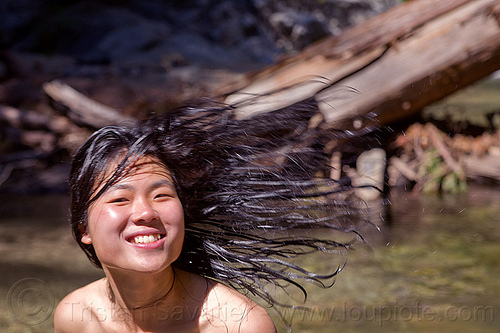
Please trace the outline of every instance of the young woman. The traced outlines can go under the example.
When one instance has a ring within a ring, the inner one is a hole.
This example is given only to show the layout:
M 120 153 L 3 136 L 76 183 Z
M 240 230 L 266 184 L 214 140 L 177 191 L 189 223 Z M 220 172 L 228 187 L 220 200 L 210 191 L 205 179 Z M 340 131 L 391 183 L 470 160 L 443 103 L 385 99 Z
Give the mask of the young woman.
M 326 161 L 322 146 L 324 139 L 314 128 L 309 128 L 307 121 L 317 109 L 311 101 L 288 109 L 244 121 L 234 121 L 225 107 L 186 108 L 163 118 L 155 118 L 132 127 L 108 127 L 95 132 L 74 156 L 70 177 L 72 228 L 76 240 L 93 263 L 104 271 L 106 277 L 71 293 L 60 302 L 55 313 L 55 332 L 275 332 L 274 326 L 266 310 L 236 290 L 254 294 L 271 305 L 280 305 L 270 292 L 272 286 L 283 288 L 290 284 L 304 290 L 297 281 L 301 279 L 322 284 L 336 275 L 339 268 L 323 275 L 308 271 L 290 262 L 293 257 L 315 251 L 332 252 L 349 247 L 351 243 L 300 235 L 297 231 L 308 229 L 327 229 L 356 234 L 356 225 L 360 210 L 337 195 L 348 190 L 349 186 L 326 179 L 315 179 L 312 175 L 321 169 L 321 163 Z

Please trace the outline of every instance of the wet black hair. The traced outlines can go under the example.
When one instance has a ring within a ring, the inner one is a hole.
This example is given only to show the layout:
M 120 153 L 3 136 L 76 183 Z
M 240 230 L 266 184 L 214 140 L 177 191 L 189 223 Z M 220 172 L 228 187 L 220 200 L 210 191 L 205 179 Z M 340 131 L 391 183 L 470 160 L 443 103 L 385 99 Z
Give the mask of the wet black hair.
M 164 116 L 155 117 L 131 126 L 109 126 L 95 132 L 80 148 L 74 157 L 69 180 L 71 196 L 71 223 L 75 239 L 95 266 L 102 267 L 92 245 L 81 243 L 82 233 L 86 230 L 88 208 L 111 185 L 122 177 L 130 165 L 141 156 L 152 156 L 166 166 L 172 175 L 185 215 L 185 237 L 182 252 L 173 265 L 187 271 L 220 281 L 237 289 L 249 292 L 260 297 L 272 305 L 280 304 L 269 292 L 270 288 L 286 288 L 291 284 L 307 294 L 300 281 L 307 281 L 327 287 L 343 266 L 334 266 L 326 274 L 309 270 L 293 262 L 293 258 L 313 252 L 338 253 L 350 248 L 354 240 L 359 238 L 360 225 L 365 221 L 364 211 L 358 200 L 352 200 L 352 189 L 349 180 L 333 180 L 321 175 L 328 173 L 328 155 L 324 149 L 326 141 L 346 138 L 346 132 L 325 131 L 309 123 L 310 118 L 319 112 L 317 104 L 312 98 L 282 109 L 241 120 L 235 119 L 232 106 L 209 102 L 179 109 Z M 353 236 L 338 239 L 321 230 L 331 230 Z M 117 166 L 111 176 L 104 178 L 111 164 Z M 314 235 L 308 235 L 309 230 L 320 230 Z

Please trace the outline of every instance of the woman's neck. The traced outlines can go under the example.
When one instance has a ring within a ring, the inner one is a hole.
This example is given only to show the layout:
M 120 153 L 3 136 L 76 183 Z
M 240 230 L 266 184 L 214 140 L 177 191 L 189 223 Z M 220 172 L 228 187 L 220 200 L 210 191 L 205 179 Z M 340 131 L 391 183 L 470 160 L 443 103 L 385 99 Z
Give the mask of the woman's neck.
M 176 277 L 175 270 L 170 266 L 163 271 L 156 273 L 145 273 L 125 271 L 109 268 L 104 269 L 106 276 L 108 285 L 110 300 L 115 304 L 119 306 L 123 309 L 127 309 L 131 311 L 139 309 L 145 309 L 149 307 L 157 306 L 162 302 L 167 302 L 170 296 L 173 296 L 176 285 Z
M 213 285 L 205 278 L 181 270 L 168 267 L 165 271 L 155 274 L 138 274 L 134 272 L 105 269 L 108 294 L 115 311 L 116 321 L 120 321 L 127 326 L 129 331 L 165 331 L 165 327 L 169 327 L 174 331 L 190 332 L 197 329 L 199 320 L 208 294 Z

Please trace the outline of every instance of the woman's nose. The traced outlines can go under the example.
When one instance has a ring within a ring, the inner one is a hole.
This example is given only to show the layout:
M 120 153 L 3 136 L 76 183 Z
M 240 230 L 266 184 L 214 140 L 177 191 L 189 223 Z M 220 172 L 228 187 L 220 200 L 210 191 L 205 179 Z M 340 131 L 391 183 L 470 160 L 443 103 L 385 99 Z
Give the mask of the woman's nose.
M 134 202 L 132 216 L 132 220 L 134 223 L 143 222 L 148 222 L 157 218 L 158 216 L 157 212 L 156 212 L 152 206 L 147 200 L 143 199 L 139 199 Z

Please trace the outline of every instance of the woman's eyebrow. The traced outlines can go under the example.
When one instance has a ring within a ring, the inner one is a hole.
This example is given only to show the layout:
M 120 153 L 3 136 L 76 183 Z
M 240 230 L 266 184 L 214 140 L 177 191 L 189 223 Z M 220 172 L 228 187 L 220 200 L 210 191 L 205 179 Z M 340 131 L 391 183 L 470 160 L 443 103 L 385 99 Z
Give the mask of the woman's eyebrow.
M 175 189 L 173 182 L 167 179 L 163 179 L 153 183 L 150 187 L 151 191 L 152 190 L 162 187 L 166 186 L 167 187 L 171 187 L 169 188 Z
M 134 187 L 132 185 L 124 183 L 118 183 L 111 185 L 107 190 L 107 191 L 122 190 L 130 190 Z
M 175 189 L 173 182 L 167 179 L 163 179 L 158 181 L 157 181 L 150 186 L 148 190 L 154 190 L 161 187 L 168 187 L 174 189 Z M 133 190 L 134 186 L 131 185 L 127 183 L 118 183 L 111 185 L 107 190 L 107 191 L 126 190 Z

